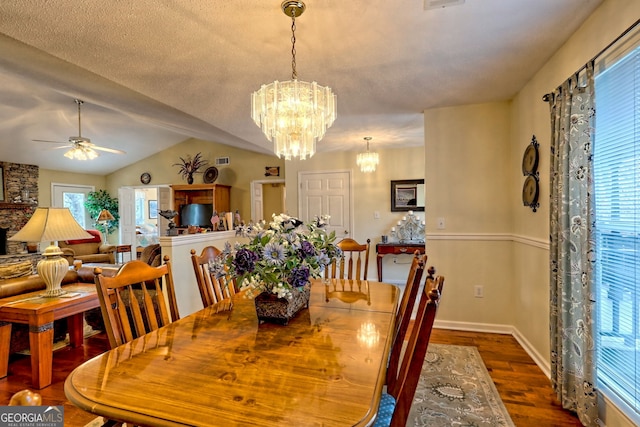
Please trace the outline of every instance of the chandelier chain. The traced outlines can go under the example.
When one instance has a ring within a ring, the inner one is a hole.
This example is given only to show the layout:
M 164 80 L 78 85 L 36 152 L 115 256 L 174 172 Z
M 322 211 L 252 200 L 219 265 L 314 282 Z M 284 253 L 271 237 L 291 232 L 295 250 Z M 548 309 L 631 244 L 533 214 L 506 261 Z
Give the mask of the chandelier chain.
M 292 80 L 297 80 L 296 59 L 296 55 L 295 44 L 296 40 L 295 33 L 296 28 L 295 21 L 295 11 L 292 11 L 292 23 L 291 27 L 292 33 L 291 39 L 292 45 L 291 54 L 292 52 Z

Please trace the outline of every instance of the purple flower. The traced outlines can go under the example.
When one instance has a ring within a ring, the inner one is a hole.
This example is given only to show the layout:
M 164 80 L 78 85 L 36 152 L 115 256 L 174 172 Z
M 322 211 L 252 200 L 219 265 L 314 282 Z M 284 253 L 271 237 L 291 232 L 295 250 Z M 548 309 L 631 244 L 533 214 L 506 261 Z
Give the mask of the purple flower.
M 291 286 L 295 288 L 304 286 L 309 281 L 310 271 L 308 267 L 304 265 L 299 266 L 294 268 L 291 272 L 289 277 L 288 282 Z
M 252 273 L 255 267 L 255 262 L 259 259 L 258 255 L 252 251 L 244 248 L 237 251 L 236 255 L 233 261 L 233 265 L 235 269 L 236 273 L 241 275 L 247 273 Z
M 299 250 L 303 258 L 304 258 L 315 255 L 315 252 L 316 254 L 315 248 L 311 242 L 307 241 L 302 241 Z

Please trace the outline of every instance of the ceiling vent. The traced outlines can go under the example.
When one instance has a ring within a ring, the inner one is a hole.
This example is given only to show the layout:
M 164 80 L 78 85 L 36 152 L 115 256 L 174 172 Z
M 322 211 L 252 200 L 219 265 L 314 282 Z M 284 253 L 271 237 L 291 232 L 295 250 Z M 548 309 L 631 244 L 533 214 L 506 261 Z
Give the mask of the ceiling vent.
M 215 165 L 218 166 L 222 166 L 229 165 L 230 163 L 229 157 L 219 157 L 215 159 Z
M 466 0 L 424 0 L 424 9 L 426 10 L 443 8 L 458 5 L 464 4 Z

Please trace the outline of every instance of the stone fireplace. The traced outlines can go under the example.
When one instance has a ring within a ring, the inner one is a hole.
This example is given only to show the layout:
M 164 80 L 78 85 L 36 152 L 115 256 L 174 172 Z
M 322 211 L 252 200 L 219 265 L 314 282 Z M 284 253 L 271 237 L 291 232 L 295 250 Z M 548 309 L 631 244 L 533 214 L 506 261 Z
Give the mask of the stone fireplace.
M 27 254 L 26 243 L 7 241 L 7 238 L 11 237 L 24 226 L 32 215 L 38 205 L 35 201 L 39 200 L 38 184 L 39 172 L 39 166 L 2 162 L 2 169 L 2 197 L 0 201 L 0 265 L 10 264 L 30 258 L 34 264 L 42 257 L 38 254 Z M 30 198 L 26 201 L 22 200 L 22 195 L 28 193 Z

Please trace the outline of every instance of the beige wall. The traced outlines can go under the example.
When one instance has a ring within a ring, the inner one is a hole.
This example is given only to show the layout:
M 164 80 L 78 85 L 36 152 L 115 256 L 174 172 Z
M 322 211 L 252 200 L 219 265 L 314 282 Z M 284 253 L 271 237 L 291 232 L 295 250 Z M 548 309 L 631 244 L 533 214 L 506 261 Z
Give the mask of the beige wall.
M 218 167 L 219 175 L 215 183 L 232 186 L 231 193 L 231 209 L 240 211 L 242 218 L 246 220 L 250 218 L 251 209 L 250 198 L 250 183 L 254 180 L 264 180 L 269 179 L 264 176 L 266 166 L 280 166 L 281 175 L 285 175 L 284 160 L 279 159 L 274 155 L 264 155 L 216 143 L 195 139 L 190 139 L 108 175 L 107 179 L 108 191 L 113 195 L 117 195 L 119 187 L 126 186 L 140 186 L 140 174 L 147 172 L 151 174 L 151 184 L 155 185 L 168 184 L 186 184 L 178 174 L 178 166 L 171 166 L 187 155 L 195 156 L 200 151 L 204 159 L 209 161 L 212 166 L 216 157 L 230 157 L 230 165 Z M 196 174 L 194 183 L 202 183 L 202 174 Z M 273 179 L 283 178 L 282 176 Z
M 511 233 L 511 218 L 513 209 L 522 209 L 522 205 L 513 205 L 510 194 L 517 185 L 509 179 L 511 170 L 520 169 L 520 164 L 511 164 L 509 154 L 510 102 L 491 103 L 436 109 L 425 111 L 425 151 L 426 201 L 428 214 L 427 241 L 428 264 L 433 265 L 446 279 L 442 303 L 438 316 L 439 320 L 463 328 L 470 324 L 481 324 L 488 329 L 513 324 L 512 284 L 513 268 Z M 474 298 L 474 286 L 483 286 L 484 298 Z M 445 218 L 445 229 L 436 229 L 436 218 Z
M 44 207 L 49 207 L 52 203 L 51 187 L 52 183 L 78 185 L 83 185 L 94 186 L 96 190 L 106 189 L 106 177 L 97 175 L 72 173 L 45 169 L 39 169 L 38 189 L 39 195 L 39 206 Z M 117 191 L 109 194 L 117 198 Z
M 283 210 L 283 202 L 285 199 L 285 184 L 281 182 L 269 185 L 262 185 L 263 197 L 263 218 L 266 220 L 270 220 L 273 214 L 280 214 Z

